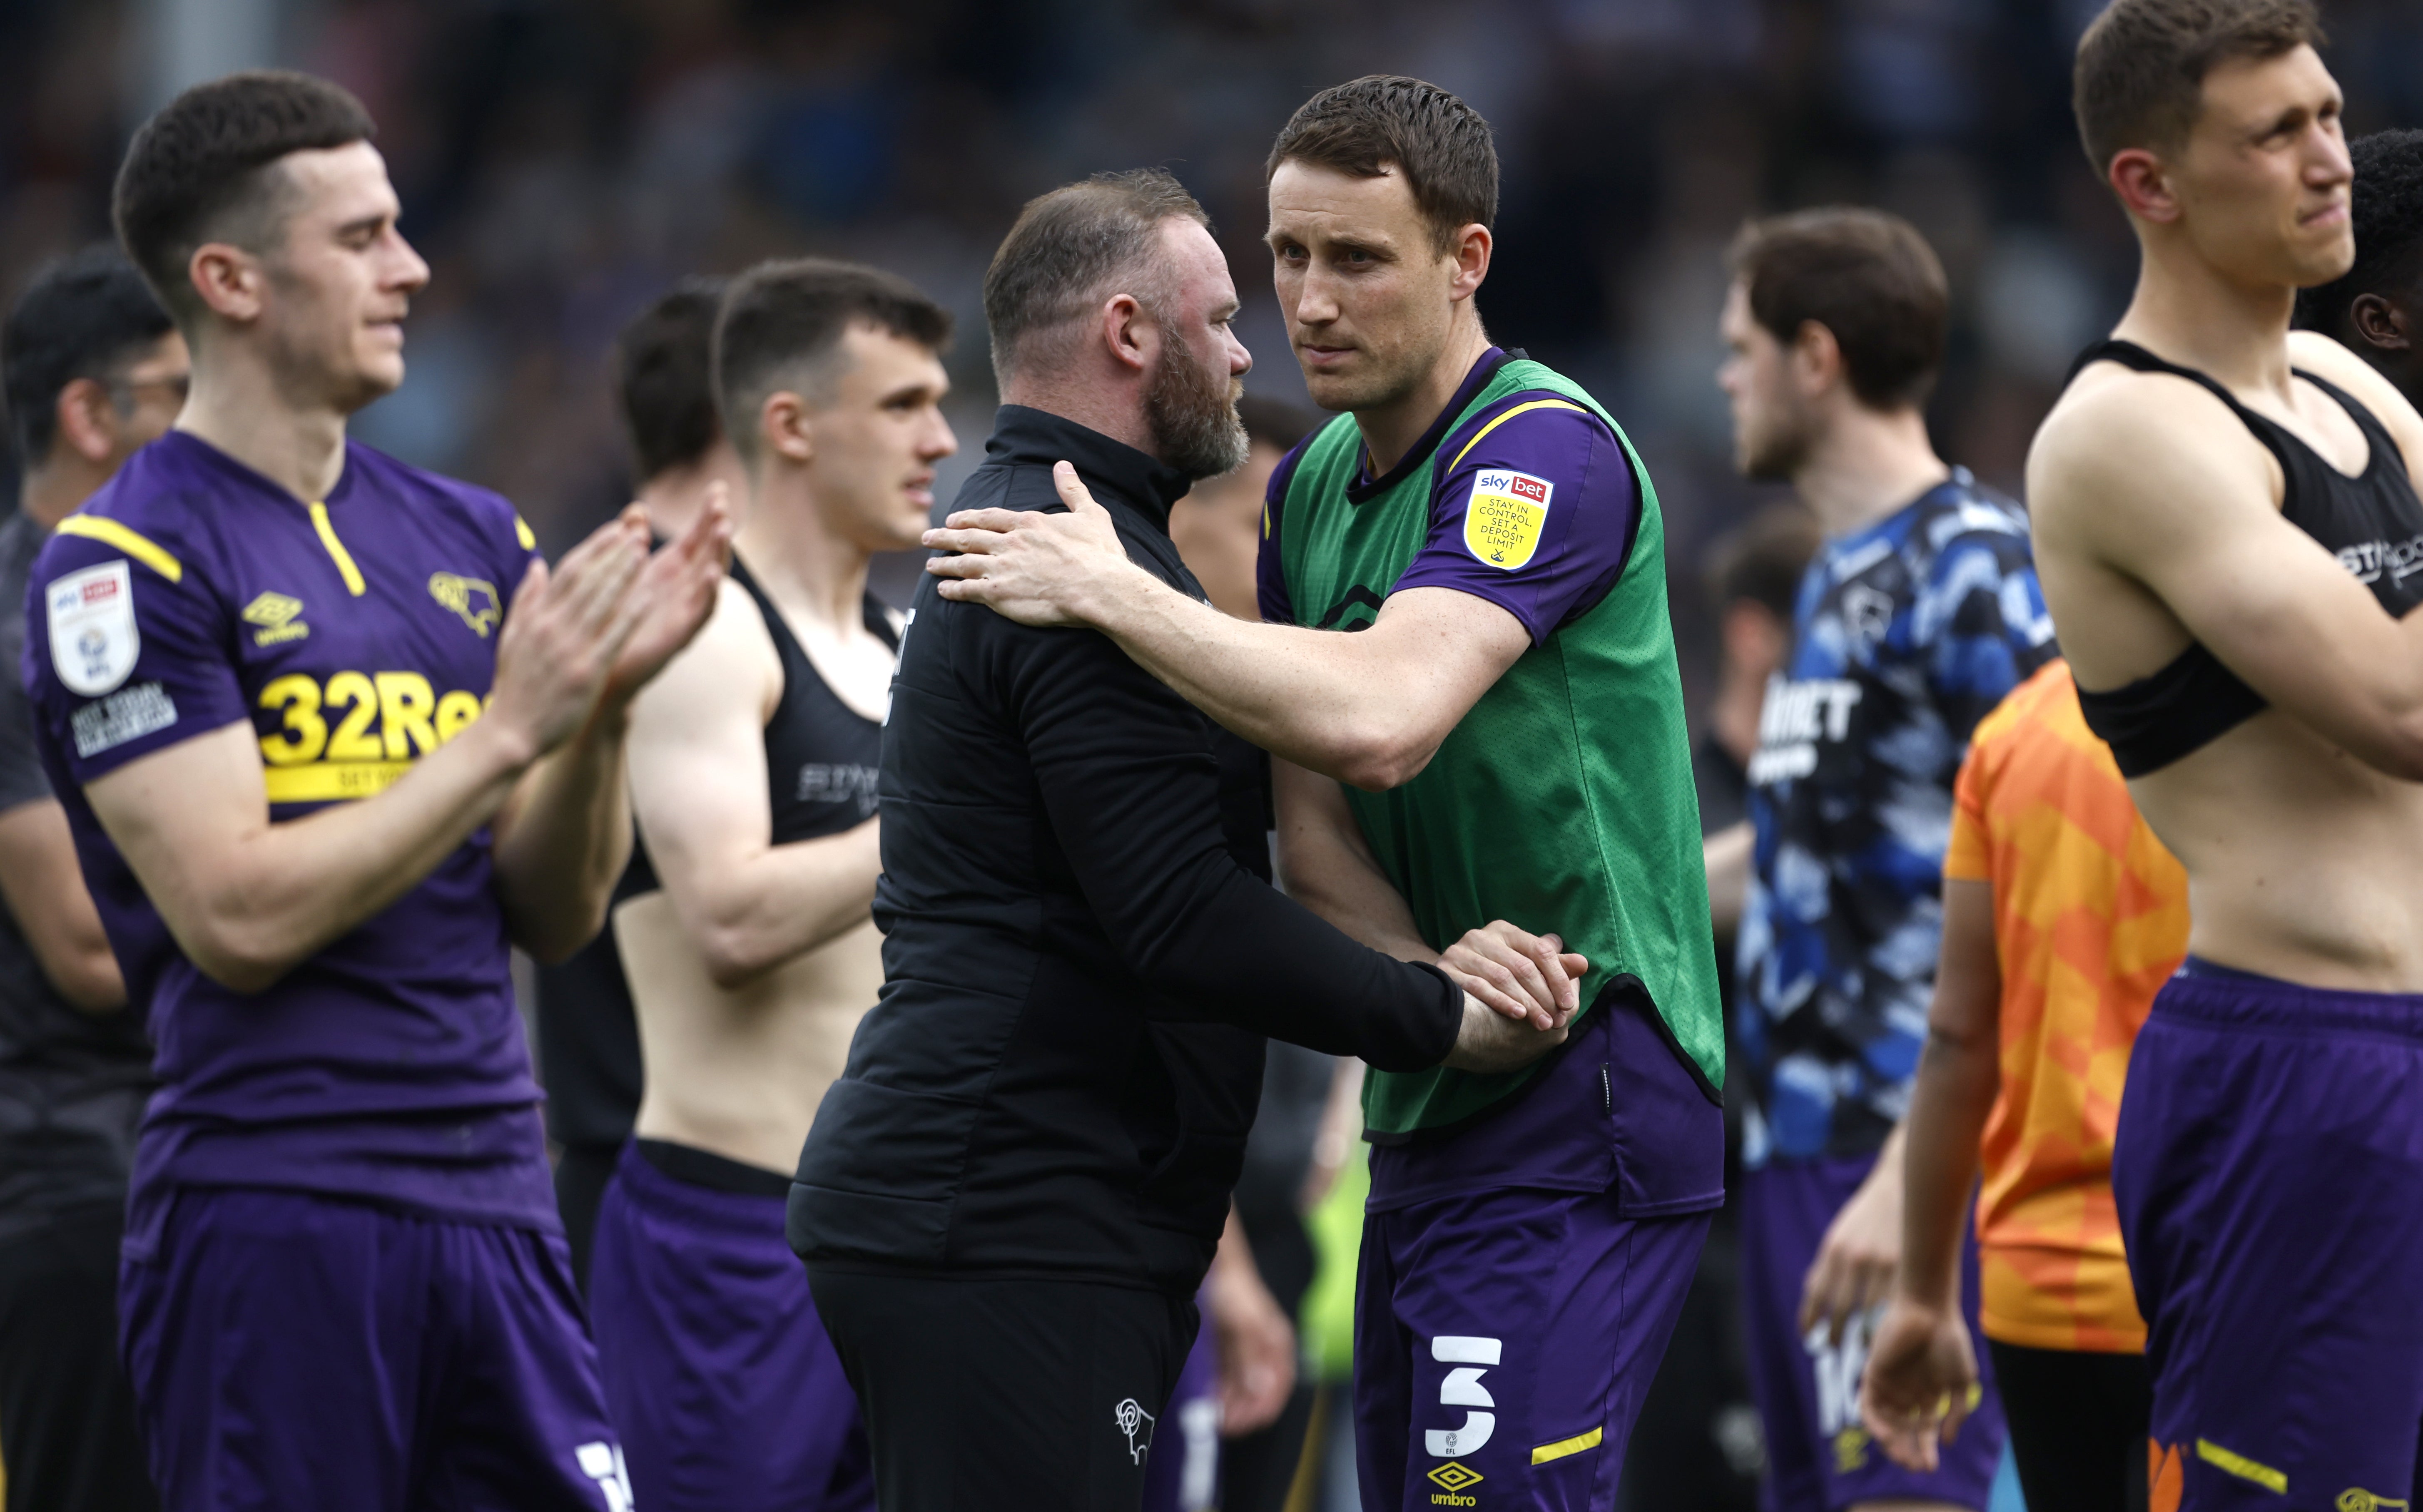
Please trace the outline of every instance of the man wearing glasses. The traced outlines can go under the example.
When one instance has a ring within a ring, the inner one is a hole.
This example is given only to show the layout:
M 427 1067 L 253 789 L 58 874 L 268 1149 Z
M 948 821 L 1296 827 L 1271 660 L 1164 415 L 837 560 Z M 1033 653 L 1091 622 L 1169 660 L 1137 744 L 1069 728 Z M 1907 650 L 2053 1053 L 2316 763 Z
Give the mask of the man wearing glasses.
M 131 1003 L 81 874 L 65 816 L 36 757 L 28 703 L 19 677 L 28 569 L 53 528 L 110 479 L 128 456 L 169 429 L 184 401 L 189 371 L 185 344 L 135 270 L 110 247 L 68 257 L 36 277 L 8 316 L 0 345 L 7 405 L 21 482 L 16 512 L 0 521 L 0 1429 L 13 1504 L 115 1512 L 156 1506 L 117 1355 L 115 1288 L 131 1151 L 151 1075 L 142 1003 Z

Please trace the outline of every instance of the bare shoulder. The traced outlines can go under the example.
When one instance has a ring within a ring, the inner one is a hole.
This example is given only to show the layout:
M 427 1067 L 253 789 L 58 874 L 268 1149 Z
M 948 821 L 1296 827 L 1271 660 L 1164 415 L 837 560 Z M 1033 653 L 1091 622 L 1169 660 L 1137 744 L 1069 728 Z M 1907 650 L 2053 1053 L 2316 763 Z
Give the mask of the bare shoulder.
M 2276 463 L 2222 401 L 2192 381 L 2172 374 L 2137 372 L 2106 364 L 2089 369 L 2074 380 L 2044 421 L 2028 454 L 2027 476 L 2030 511 L 2041 526 L 2096 533 L 2141 521 L 2160 528 L 2232 505 L 2275 510 L 2280 482 Z
M 2294 367 L 2318 375 L 2349 393 L 2378 417 L 2407 456 L 2411 472 L 2423 458 L 2423 417 L 2402 392 L 2357 354 L 2327 336 L 2318 332 L 2295 331 L 2288 337 L 2290 359 Z
M 706 709 L 728 702 L 764 703 L 770 688 L 779 697 L 781 660 L 763 618 L 750 593 L 728 575 L 719 586 L 716 606 L 695 638 L 669 662 L 634 701 L 634 717 L 644 724 L 655 718 L 687 722 Z

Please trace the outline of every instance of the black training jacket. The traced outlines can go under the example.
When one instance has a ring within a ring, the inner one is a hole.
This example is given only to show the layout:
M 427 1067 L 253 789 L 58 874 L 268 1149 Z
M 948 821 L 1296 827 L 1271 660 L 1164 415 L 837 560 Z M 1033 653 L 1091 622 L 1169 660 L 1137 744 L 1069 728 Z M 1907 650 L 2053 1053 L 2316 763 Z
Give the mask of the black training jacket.
M 1212 723 L 1093 630 L 1025 628 L 982 606 L 943 601 L 928 577 L 914 597 L 882 743 L 879 791 L 882 862 L 874 916 L 885 934 L 886 982 L 807 1138 L 787 1211 L 791 1245 L 816 1266 L 929 1273 L 1099 1280 L 1192 1295 L 1214 1252 L 1259 1093 L 1266 1034 L 1407 1071 L 1437 1064 L 1454 1045 L 1463 997 L 1435 969 L 1402 963 L 1354 942 L 1269 887 L 1260 754 Z M 956 505 L 1059 511 L 1051 465 L 1068 459 L 1114 517 L 1132 560 L 1194 597 L 1204 596 L 1166 535 L 1167 510 L 1188 488 L 1183 476 L 1098 433 L 1034 408 L 1004 406 L 987 453 Z

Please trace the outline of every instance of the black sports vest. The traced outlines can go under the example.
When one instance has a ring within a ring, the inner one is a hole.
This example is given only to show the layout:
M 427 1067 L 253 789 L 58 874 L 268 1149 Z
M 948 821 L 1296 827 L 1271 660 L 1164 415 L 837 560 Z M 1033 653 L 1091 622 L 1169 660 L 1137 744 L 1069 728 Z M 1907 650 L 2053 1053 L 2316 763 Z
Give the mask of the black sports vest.
M 2396 443 L 2373 414 L 2351 395 L 2310 372 L 2293 370 L 2344 407 L 2364 435 L 2369 451 L 2364 472 L 2351 479 L 2280 424 L 2241 405 L 2224 386 L 2201 371 L 2167 362 L 2134 343 L 2107 339 L 2091 347 L 2072 365 L 2071 377 L 2094 361 L 2110 360 L 2138 371 L 2169 373 L 2195 382 L 2219 398 L 2278 459 L 2285 476 L 2282 515 L 2336 555 L 2393 617 L 2400 618 L 2423 601 L 2423 510 Z M 2131 779 L 2160 769 L 2200 748 L 2267 707 L 2267 702 L 2199 642 L 2193 642 L 2159 671 L 2120 687 L 2100 692 L 2078 689 L 2088 727 L 2110 745 L 2123 775 Z
M 783 674 L 783 691 L 763 731 L 771 820 L 770 843 L 779 844 L 828 836 L 851 828 L 876 812 L 881 721 L 868 718 L 839 698 L 817 672 L 773 603 L 735 554 L 729 575 L 754 601 L 776 648 Z M 863 599 L 863 623 L 896 653 L 901 639 L 884 605 L 870 592 Z M 634 867 L 646 873 L 628 891 L 634 897 L 660 887 L 642 852 L 635 847 Z
M 765 727 L 764 741 L 768 777 L 772 843 L 780 844 L 840 833 L 875 815 L 882 721 L 866 717 L 838 697 L 816 671 L 776 606 L 736 554 L 730 575 L 755 601 L 778 653 L 783 673 L 783 692 Z M 863 624 L 896 654 L 900 638 L 883 604 L 869 592 L 863 606 Z

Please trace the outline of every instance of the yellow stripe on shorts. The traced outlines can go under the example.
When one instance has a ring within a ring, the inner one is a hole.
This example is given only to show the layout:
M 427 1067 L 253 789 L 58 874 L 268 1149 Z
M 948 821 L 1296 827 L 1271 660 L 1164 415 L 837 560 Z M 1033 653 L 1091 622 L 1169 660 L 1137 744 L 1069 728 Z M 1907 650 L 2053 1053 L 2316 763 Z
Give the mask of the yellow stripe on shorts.
M 2288 1484 L 2285 1473 L 2215 1444 L 2207 1439 L 2199 1438 L 2195 1445 L 2197 1457 L 2227 1473 L 2255 1483 L 2277 1494 L 2285 1494 Z
M 1603 1427 L 1594 1427 L 1587 1433 L 1534 1448 L 1529 1461 L 1535 1466 L 1598 1447 L 1603 1441 Z

